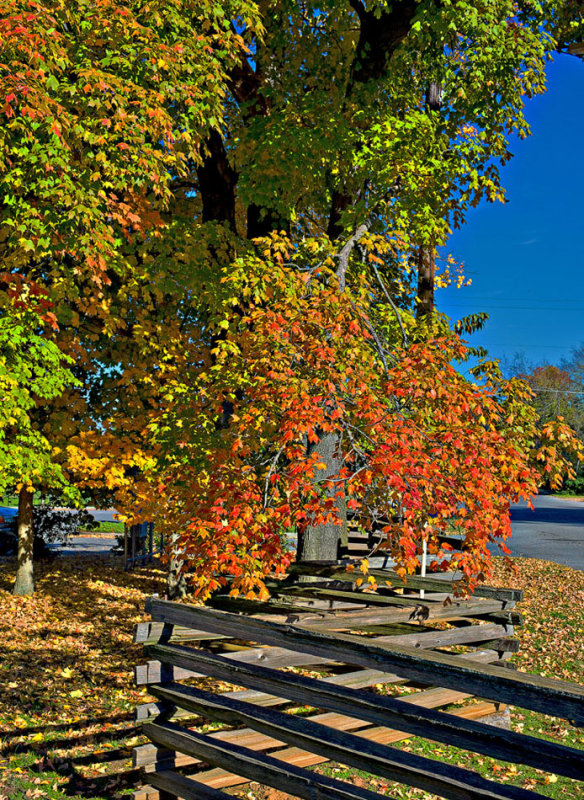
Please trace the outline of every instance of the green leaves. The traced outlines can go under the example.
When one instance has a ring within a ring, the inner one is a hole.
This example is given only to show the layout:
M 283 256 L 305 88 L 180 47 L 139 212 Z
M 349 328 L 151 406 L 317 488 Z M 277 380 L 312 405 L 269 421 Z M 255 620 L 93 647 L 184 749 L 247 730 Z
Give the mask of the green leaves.
M 59 396 L 66 387 L 75 385 L 76 381 L 70 369 L 72 359 L 63 354 L 55 343 L 43 335 L 39 315 L 32 302 L 27 303 L 23 291 L 14 296 L 14 290 L 0 289 L 0 395 L 2 399 L 0 406 L 0 492 L 21 485 L 65 488 L 69 484 L 61 466 L 54 461 L 52 445 L 35 422 L 33 413 L 40 403 L 50 402 Z

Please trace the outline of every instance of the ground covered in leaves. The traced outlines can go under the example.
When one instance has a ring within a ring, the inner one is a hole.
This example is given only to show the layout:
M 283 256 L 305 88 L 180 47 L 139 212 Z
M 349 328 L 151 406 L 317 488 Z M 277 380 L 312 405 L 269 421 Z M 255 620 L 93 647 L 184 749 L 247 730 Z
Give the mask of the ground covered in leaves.
M 134 623 L 145 619 L 144 598 L 154 592 L 163 593 L 164 574 L 156 568 L 146 568 L 130 574 L 108 561 L 64 557 L 37 567 L 37 593 L 31 598 L 14 598 L 10 593 L 14 565 L 0 564 L 0 626 L 3 644 L 0 679 L 3 690 L 0 712 L 0 800 L 39 798 L 79 800 L 120 798 L 129 795 L 140 778 L 131 768 L 130 750 L 140 739 L 133 721 L 133 707 L 145 699 L 146 690 L 137 690 L 132 684 L 132 667 L 143 660 L 140 647 L 130 643 Z M 516 659 L 519 669 L 584 683 L 584 572 L 537 560 L 517 559 L 517 574 L 508 574 L 499 559 L 494 584 L 524 588 L 526 597 L 521 606 L 526 625 L 518 631 L 523 644 Z M 416 752 L 466 766 L 496 780 L 522 785 L 552 798 L 575 798 L 575 782 L 531 770 L 473 756 L 453 748 L 431 746 L 422 740 L 410 739 L 402 745 Z M 546 737 L 584 748 L 584 733 L 543 715 L 513 712 L 513 728 Z M 393 797 L 429 799 L 427 794 L 351 772 L 334 764 L 321 769 Z M 243 796 L 263 796 L 253 788 L 243 790 Z
M 517 606 L 524 616 L 524 625 L 515 632 L 521 640 L 520 652 L 513 658 L 519 670 L 562 680 L 584 683 L 584 572 L 550 562 L 534 559 L 514 559 L 514 568 L 506 567 L 504 559 L 498 557 L 495 561 L 495 576 L 488 584 L 496 586 L 520 588 L 524 590 L 524 600 Z M 522 787 L 555 800 L 584 800 L 584 784 L 543 771 L 480 756 L 452 747 L 436 744 L 422 738 L 411 738 L 396 746 L 408 751 L 475 771 L 492 780 Z M 532 712 L 511 709 L 511 727 L 515 731 L 559 742 L 572 747 L 584 749 L 584 728 L 574 728 L 563 720 Z M 318 769 L 325 774 L 353 782 L 394 798 L 422 800 L 435 800 L 436 796 L 420 790 L 411 789 L 336 765 L 330 764 Z M 255 800 L 284 800 L 260 791 Z
M 0 710 L 0 800 L 19 800 L 23 798 L 113 798 L 131 791 L 139 777 L 130 769 L 130 752 L 137 733 L 133 719 L 133 709 L 146 693 L 133 687 L 133 667 L 140 659 L 142 649 L 131 642 L 134 623 L 145 619 L 144 598 L 164 587 L 164 576 L 161 570 L 145 569 L 130 574 L 106 561 L 60 557 L 51 564 L 37 565 L 35 595 L 29 598 L 13 597 L 9 592 L 14 575 L 12 564 L 0 567 L 0 623 L 3 647 L 0 669 L 0 684 L 4 687 Z

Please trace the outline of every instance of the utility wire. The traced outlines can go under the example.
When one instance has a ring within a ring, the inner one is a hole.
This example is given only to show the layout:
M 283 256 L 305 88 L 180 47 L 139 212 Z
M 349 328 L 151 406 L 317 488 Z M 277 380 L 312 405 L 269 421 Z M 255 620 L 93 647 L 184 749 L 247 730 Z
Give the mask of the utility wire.
M 545 311 L 576 311 L 580 312 L 584 311 L 584 307 L 571 307 L 529 306 L 508 306 L 486 305 L 474 300 L 469 300 L 468 304 L 454 304 L 445 302 L 444 305 L 450 308 L 466 308 L 476 302 L 476 305 L 480 306 L 481 309 L 485 308 L 503 310 L 522 310 Z
M 536 393 L 547 392 L 551 392 L 561 394 L 569 394 L 581 396 L 584 396 L 584 391 L 565 390 L 550 388 L 544 388 L 546 387 L 538 388 L 530 387 L 532 391 Z
M 517 348 L 525 347 L 542 348 L 548 348 L 564 350 L 568 350 L 573 349 L 573 345 L 564 345 L 534 344 L 520 343 L 512 344 L 502 343 L 482 344 L 476 343 L 476 346 L 481 346 L 485 348 L 503 347 L 508 348 L 512 347 Z

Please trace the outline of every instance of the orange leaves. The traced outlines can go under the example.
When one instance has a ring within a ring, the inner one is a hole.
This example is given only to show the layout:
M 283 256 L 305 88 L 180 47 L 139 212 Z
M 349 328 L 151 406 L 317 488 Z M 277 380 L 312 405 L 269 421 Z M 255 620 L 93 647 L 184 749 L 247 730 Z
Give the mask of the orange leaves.
M 279 235 L 257 243 L 255 254 L 242 257 L 226 269 L 209 329 L 215 331 L 211 356 L 203 359 L 193 347 L 195 368 L 172 385 L 152 428 L 168 455 L 138 489 L 142 513 L 157 520 L 185 557 L 197 596 L 204 599 L 218 583 L 227 581 L 233 595 L 264 596 L 266 574 L 282 572 L 293 557 L 292 546 L 307 526 L 342 525 L 338 500 L 343 501 L 361 531 L 383 530 L 383 551 L 397 562 L 400 574 L 407 575 L 418 567 L 424 538 L 435 569 L 446 569 L 450 552 L 439 538 L 454 528 L 467 538 L 464 552 L 451 556 L 466 576 L 462 589 L 469 589 L 490 570 L 489 542 L 509 536 L 509 503 L 533 493 L 546 462 L 561 470 L 554 442 L 567 432 L 556 428 L 534 457 L 535 421 L 523 409 L 522 385 L 504 382 L 494 369 L 472 383 L 452 366 L 466 355 L 466 346 L 454 334 L 402 347 L 401 335 L 384 365 L 374 337 L 361 335 L 371 323 L 370 291 L 366 284 L 338 293 L 334 279 L 326 282 L 326 259 L 319 250 L 320 277 L 315 279 L 313 262 L 304 263 L 289 242 Z M 316 445 L 328 434 L 335 436 L 338 464 L 334 471 Z M 358 575 L 366 586 L 371 583 L 365 563 Z M 515 416 L 524 422 L 516 429 L 507 421 Z M 166 488 L 162 493 L 154 488 L 162 482 Z M 263 245 L 267 257 L 257 257 Z

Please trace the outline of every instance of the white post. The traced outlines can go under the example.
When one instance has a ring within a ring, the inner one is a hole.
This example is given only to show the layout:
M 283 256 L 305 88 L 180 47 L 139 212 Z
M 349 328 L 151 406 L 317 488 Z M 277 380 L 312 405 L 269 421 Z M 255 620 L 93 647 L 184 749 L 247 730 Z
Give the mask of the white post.
M 426 576 L 426 568 L 427 546 L 427 542 L 424 537 L 422 544 L 421 572 L 421 576 L 424 577 Z M 425 590 L 421 588 L 420 593 L 420 599 L 424 599 L 425 595 Z

